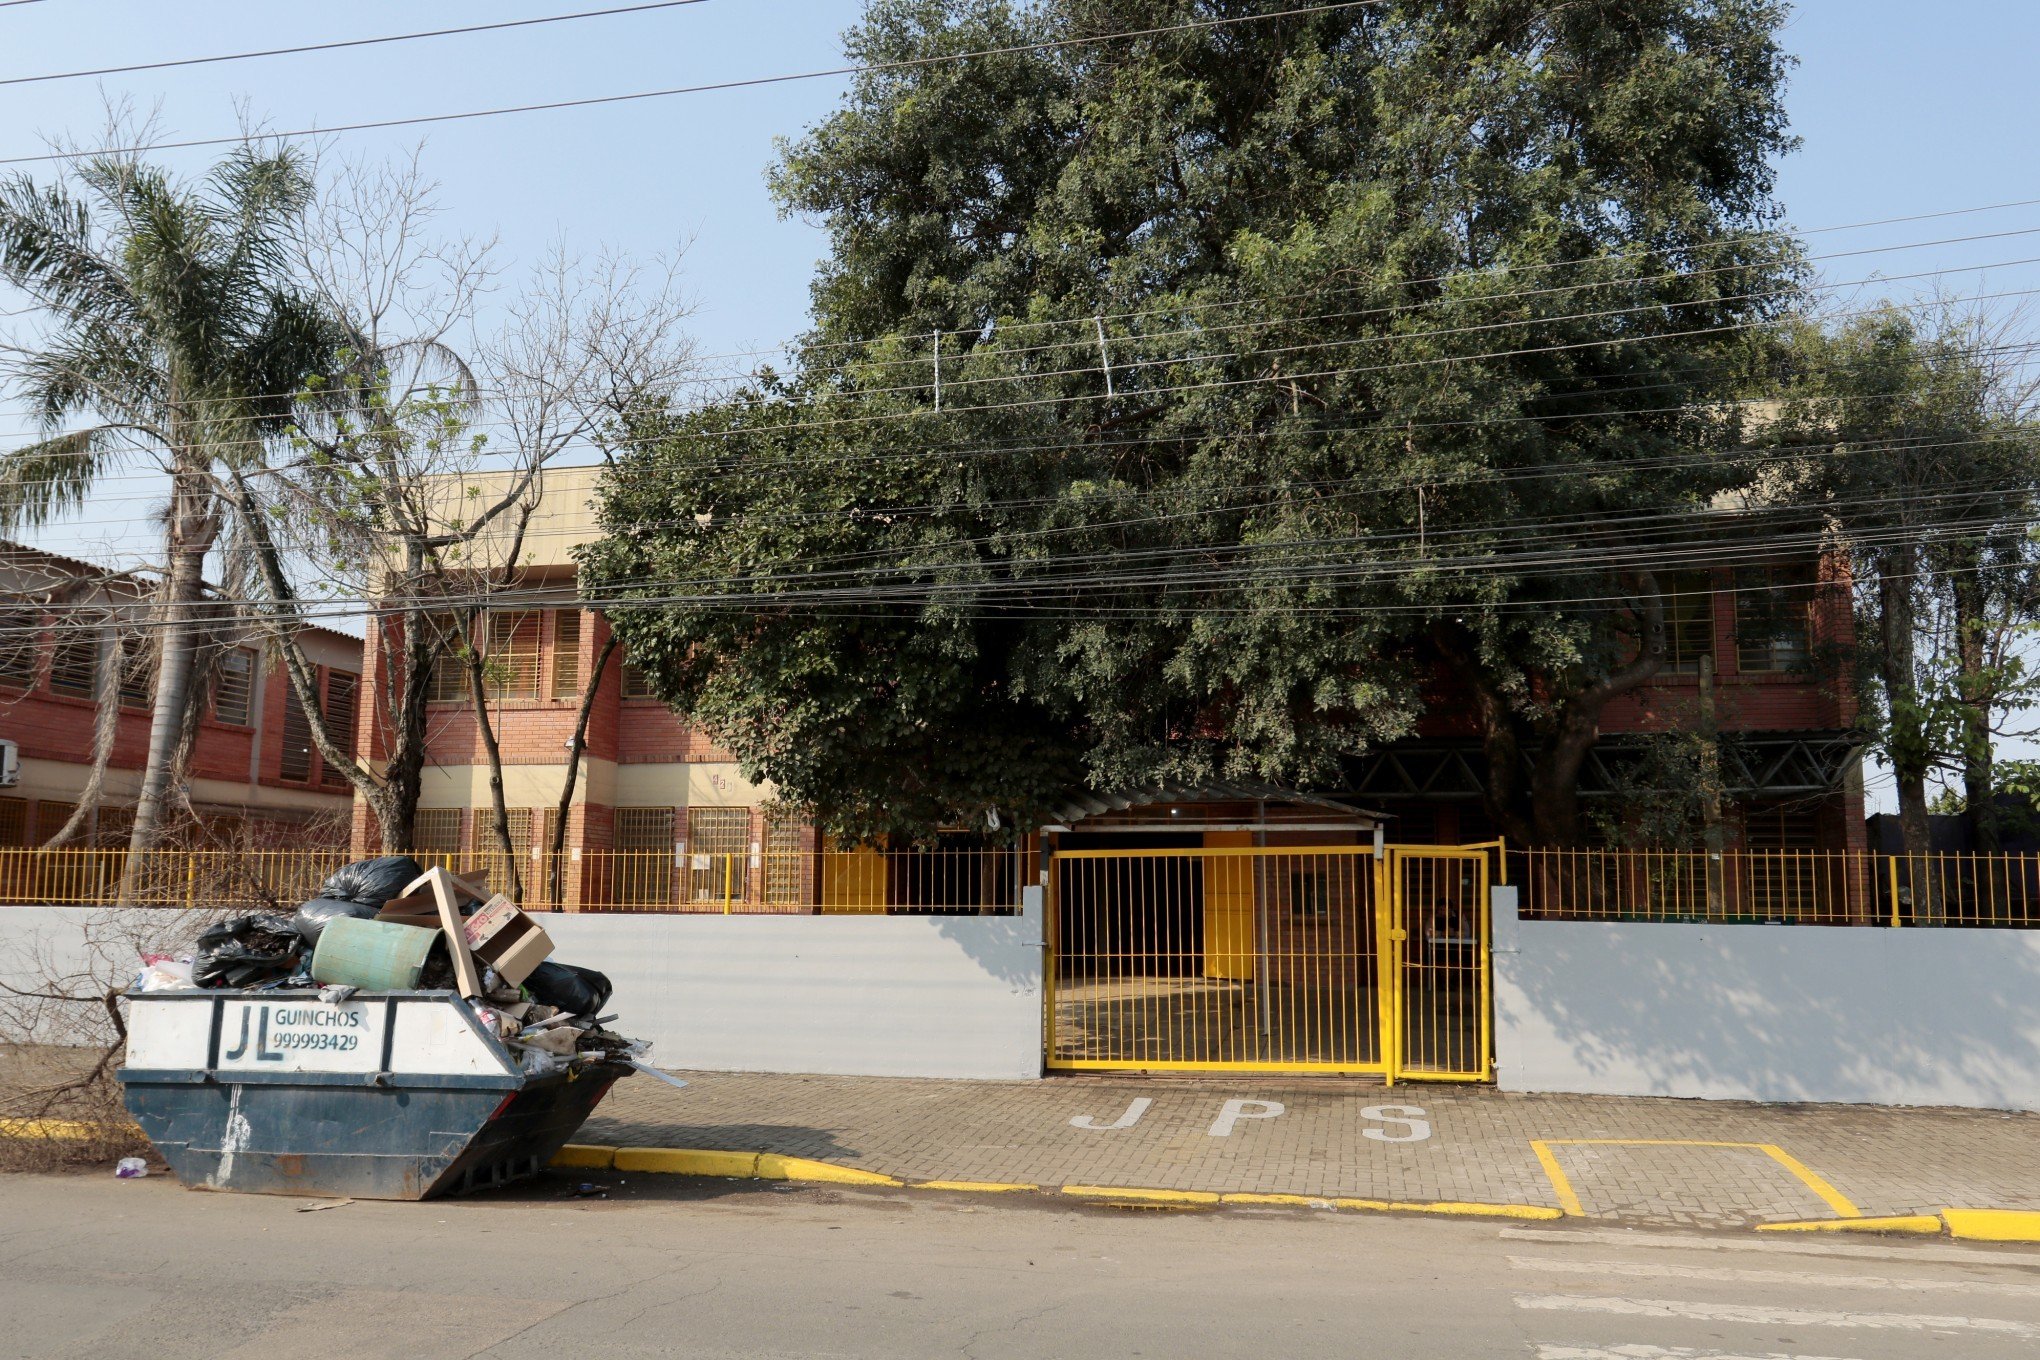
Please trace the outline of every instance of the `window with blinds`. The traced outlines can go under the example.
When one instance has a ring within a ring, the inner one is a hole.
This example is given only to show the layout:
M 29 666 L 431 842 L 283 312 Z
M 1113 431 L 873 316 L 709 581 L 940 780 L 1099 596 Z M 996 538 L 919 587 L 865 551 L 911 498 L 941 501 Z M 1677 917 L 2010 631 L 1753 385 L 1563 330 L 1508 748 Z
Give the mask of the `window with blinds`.
M 687 811 L 688 851 L 692 868 L 692 897 L 698 901 L 746 898 L 748 882 L 750 815 L 749 808 L 694 808 Z M 702 856 L 710 857 L 704 867 Z
M 1805 668 L 1811 652 L 1811 604 L 1814 579 L 1812 568 L 1768 566 L 1739 569 L 1736 574 L 1736 623 L 1738 668 L 1743 673 L 1779 673 Z
M 428 701 L 438 703 L 465 702 L 470 697 L 464 641 L 469 635 L 452 616 L 440 616 L 427 623 L 428 635 L 438 640 L 439 648 L 434 664 L 428 691 Z
M 122 707 L 139 709 L 150 707 L 154 697 L 156 652 L 153 638 L 139 634 L 127 634 L 120 639 L 120 658 L 119 701 Z
M 0 684 L 28 690 L 35 685 L 39 650 L 41 617 L 34 609 L 8 609 L 0 612 Z
M 1700 570 L 1659 573 L 1659 580 L 1664 599 L 1667 653 L 1664 670 L 1684 674 L 1698 674 L 1702 657 L 1711 657 L 1714 651 L 1713 590 L 1709 573 Z
M 626 660 L 622 666 L 622 697 L 626 699 L 651 699 L 656 697 L 652 690 L 648 675 L 635 664 Z
M 249 725 L 252 708 L 252 693 L 254 673 L 254 652 L 245 648 L 234 648 L 225 653 L 221 660 L 213 698 L 214 717 L 219 722 L 240 726 Z
M 553 699 L 574 699 L 580 696 L 581 671 L 580 664 L 581 612 L 577 609 L 560 609 L 552 613 L 551 683 L 550 694 Z
M 287 686 L 284 698 L 284 713 L 281 736 L 282 746 L 279 777 L 288 782 L 310 782 L 312 775 L 313 746 L 310 723 L 294 686 Z
M 98 627 L 73 620 L 58 623 L 52 656 L 49 685 L 52 692 L 74 698 L 94 699 L 101 648 L 101 635 Z
M 492 689 L 498 698 L 519 699 L 536 699 L 539 695 L 542 614 L 538 611 L 493 611 L 488 615 L 487 644 L 488 673 Z
M 341 751 L 352 753 L 357 736 L 359 676 L 351 672 L 333 671 L 328 673 L 323 711 L 329 737 Z M 342 770 L 328 766 L 321 771 L 321 787 L 344 789 L 351 787 L 351 782 Z

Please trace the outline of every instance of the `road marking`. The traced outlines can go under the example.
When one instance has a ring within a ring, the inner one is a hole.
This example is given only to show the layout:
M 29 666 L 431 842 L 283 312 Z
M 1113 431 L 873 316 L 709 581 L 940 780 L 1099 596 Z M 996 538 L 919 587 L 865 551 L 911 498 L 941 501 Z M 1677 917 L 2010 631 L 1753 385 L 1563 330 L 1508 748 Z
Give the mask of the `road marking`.
M 1550 1273 L 1668 1279 L 1898 1291 L 1971 1293 L 2028 1298 L 2040 1297 L 2040 1285 L 1983 1281 L 1884 1277 L 1684 1265 L 1656 1265 L 1635 1262 L 1562 1260 L 1554 1258 L 1511 1255 L 1508 1260 L 1513 1267 Z
M 1910 1314 L 1833 1311 L 1677 1300 L 1557 1295 L 1517 1295 L 1515 1301 L 1519 1307 L 1532 1310 L 1604 1314 L 1768 1326 L 1814 1326 L 1923 1332 L 1949 1332 L 1968 1331 L 2040 1339 L 2040 1326 L 2006 1319 Z
M 1538 1347 L 1537 1360 L 1842 1360 L 1837 1357 L 1798 1356 L 1779 1353 L 1730 1352 L 1704 1351 L 1681 1347 L 1668 1348 L 1649 1345 L 1626 1344 L 1609 1347 L 1585 1347 L 1543 1344 Z
M 1761 1143 L 1701 1140 L 1594 1139 L 1531 1140 L 1531 1146 L 1564 1210 L 1569 1216 L 1586 1217 L 1586 1213 L 1570 1181 L 1551 1149 L 1563 1146 L 1676 1147 L 1749 1150 L 1762 1152 L 1783 1167 L 1843 1218 L 1858 1218 L 1864 1216 L 1858 1208 L 1831 1185 L 1777 1145 Z
M 2040 1255 L 2007 1249 L 1973 1248 L 1923 1244 L 1860 1245 L 1791 1237 L 1736 1237 L 1654 1233 L 1622 1229 L 1586 1228 L 1531 1228 L 1510 1225 L 1499 1230 L 1504 1239 L 1576 1245 L 1605 1244 L 1696 1252 L 1734 1251 L 1915 1262 L 1919 1261 L 1952 1262 L 2030 1271 L 2040 1268 Z
M 1282 1102 L 1250 1099 L 1228 1099 L 1224 1103 L 1219 1114 L 1207 1131 L 1208 1136 L 1219 1138 L 1231 1136 L 1238 1122 L 1245 1120 L 1261 1120 L 1278 1118 L 1286 1112 Z
M 1073 1115 L 1068 1122 L 1074 1127 L 1089 1131 L 1118 1131 L 1134 1126 L 1154 1103 L 1152 1098 L 1140 1097 L 1132 1099 L 1126 1111 L 1114 1122 L 1107 1124 L 1099 1124 L 1088 1114 Z
M 1363 1138 L 1390 1143 L 1404 1143 L 1428 1140 L 1434 1132 L 1423 1108 L 1410 1106 L 1386 1105 L 1364 1107 L 1358 1112 L 1361 1118 L 1382 1123 L 1403 1125 L 1409 1131 L 1399 1134 L 1391 1134 L 1382 1130 L 1367 1128 L 1362 1130 Z

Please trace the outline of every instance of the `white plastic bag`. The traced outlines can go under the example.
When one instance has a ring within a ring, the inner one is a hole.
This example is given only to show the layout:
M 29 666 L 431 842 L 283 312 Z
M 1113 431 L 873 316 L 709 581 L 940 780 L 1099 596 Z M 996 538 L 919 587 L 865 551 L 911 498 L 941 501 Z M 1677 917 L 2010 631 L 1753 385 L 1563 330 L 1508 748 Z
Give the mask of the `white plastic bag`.
M 115 1170 L 116 1177 L 122 1179 L 137 1179 L 146 1177 L 148 1173 L 147 1165 L 144 1159 L 137 1157 L 129 1157 L 118 1160 Z
M 191 959 L 152 958 L 145 961 L 145 965 L 137 977 L 133 989 L 145 993 L 162 991 L 196 989 L 196 984 L 193 978 L 193 964 Z

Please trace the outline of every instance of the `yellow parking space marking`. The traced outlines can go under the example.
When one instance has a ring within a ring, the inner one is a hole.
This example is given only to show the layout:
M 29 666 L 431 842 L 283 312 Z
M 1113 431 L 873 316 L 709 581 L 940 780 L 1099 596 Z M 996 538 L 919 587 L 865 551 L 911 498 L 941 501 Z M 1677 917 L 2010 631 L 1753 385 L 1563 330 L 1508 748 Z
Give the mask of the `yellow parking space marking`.
M 1703 1140 L 1648 1139 L 1538 1139 L 1530 1143 L 1566 1216 L 1587 1217 L 1581 1201 L 1552 1149 L 1565 1146 L 1679 1147 L 1737 1149 L 1762 1152 L 1774 1160 L 1845 1219 L 1860 1219 L 1864 1217 L 1861 1211 L 1834 1187 L 1776 1144 Z

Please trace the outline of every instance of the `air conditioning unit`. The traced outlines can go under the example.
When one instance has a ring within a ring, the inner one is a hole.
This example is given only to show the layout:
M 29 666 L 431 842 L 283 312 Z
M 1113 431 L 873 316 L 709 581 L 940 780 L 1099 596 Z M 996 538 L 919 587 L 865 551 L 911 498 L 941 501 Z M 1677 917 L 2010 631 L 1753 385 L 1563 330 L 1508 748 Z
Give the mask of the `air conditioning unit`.
M 0 787 L 12 787 L 18 785 L 20 777 L 20 762 L 18 744 L 11 740 L 0 740 Z

